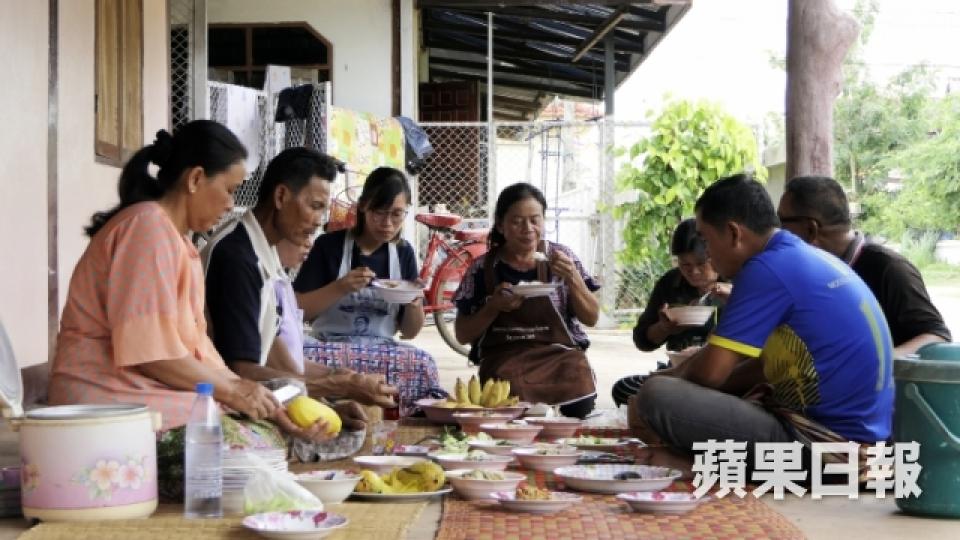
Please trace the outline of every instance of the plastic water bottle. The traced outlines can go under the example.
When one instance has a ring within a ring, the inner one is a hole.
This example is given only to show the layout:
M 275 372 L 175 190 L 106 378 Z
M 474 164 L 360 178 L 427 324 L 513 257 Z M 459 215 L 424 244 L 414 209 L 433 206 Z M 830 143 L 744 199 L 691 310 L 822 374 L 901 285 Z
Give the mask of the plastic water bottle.
M 213 398 L 213 386 L 209 383 L 198 383 L 196 387 L 197 397 L 192 409 L 186 428 L 185 449 L 185 497 L 184 514 L 186 518 L 213 518 L 222 516 L 222 451 L 223 439 L 219 408 Z

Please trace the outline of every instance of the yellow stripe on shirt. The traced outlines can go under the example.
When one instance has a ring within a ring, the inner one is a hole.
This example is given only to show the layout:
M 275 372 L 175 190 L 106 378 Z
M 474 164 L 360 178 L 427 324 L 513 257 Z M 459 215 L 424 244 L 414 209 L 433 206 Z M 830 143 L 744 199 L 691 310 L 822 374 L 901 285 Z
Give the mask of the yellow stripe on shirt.
M 713 334 L 708 338 L 708 343 L 714 345 L 724 348 L 751 358 L 758 358 L 761 353 L 761 349 Z

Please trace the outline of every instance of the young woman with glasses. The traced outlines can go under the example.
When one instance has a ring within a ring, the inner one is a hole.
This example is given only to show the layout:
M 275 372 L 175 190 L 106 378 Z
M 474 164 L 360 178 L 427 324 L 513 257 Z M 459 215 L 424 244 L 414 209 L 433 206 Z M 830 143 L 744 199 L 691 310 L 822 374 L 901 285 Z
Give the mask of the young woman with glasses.
M 357 206 L 357 222 L 353 228 L 324 234 L 318 238 L 294 281 L 294 288 L 306 320 L 312 321 L 312 335 L 319 342 L 309 342 L 304 349 L 305 360 L 362 372 L 384 375 L 387 383 L 398 388 L 401 408 L 409 408 L 419 398 L 445 395 L 439 384 L 437 368 L 431 354 L 410 345 L 398 343 L 393 337 L 399 332 L 401 339 L 413 339 L 420 331 L 424 323 L 423 297 L 418 297 L 406 305 L 388 303 L 381 299 L 369 285 L 374 278 L 396 280 L 415 281 L 418 276 L 418 267 L 413 247 L 401 238 L 401 229 L 411 203 L 411 191 L 405 175 L 397 169 L 382 167 L 375 170 L 366 178 Z

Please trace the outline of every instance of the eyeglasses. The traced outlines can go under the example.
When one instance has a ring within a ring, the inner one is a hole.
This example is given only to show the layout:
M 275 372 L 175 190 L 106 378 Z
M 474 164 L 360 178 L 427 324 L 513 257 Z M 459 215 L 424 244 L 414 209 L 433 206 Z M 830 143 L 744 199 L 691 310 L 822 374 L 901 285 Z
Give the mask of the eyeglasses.
M 401 223 L 407 215 L 408 211 L 407 209 L 395 209 L 393 210 L 373 210 L 369 212 L 370 216 L 379 222 L 383 223 L 389 219 L 392 223 Z

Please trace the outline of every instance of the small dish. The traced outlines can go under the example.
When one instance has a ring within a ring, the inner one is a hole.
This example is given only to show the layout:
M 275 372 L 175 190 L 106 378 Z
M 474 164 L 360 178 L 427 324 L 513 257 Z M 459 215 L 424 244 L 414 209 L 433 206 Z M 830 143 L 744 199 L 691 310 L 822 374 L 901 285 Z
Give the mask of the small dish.
M 524 512 L 540 514 L 554 513 L 562 510 L 574 504 L 582 501 L 582 497 L 573 493 L 559 492 L 551 492 L 551 499 L 533 500 L 529 500 L 517 499 L 515 492 L 496 492 L 492 494 L 492 498 L 498 501 L 501 506 L 507 510 L 517 512 Z
M 612 452 L 629 445 L 629 441 L 613 438 L 605 437 L 582 436 L 578 437 L 561 438 L 556 440 L 556 443 L 564 445 L 574 446 L 582 450 Z
M 554 446 L 553 448 L 532 446 L 532 447 L 515 448 L 512 452 L 522 467 L 533 470 L 538 471 L 550 472 L 559 467 L 574 465 L 583 453 L 576 448 L 568 446 Z M 556 452 L 554 453 L 543 453 L 545 452 Z
M 373 501 L 396 502 L 415 502 L 425 500 L 450 493 L 454 488 L 447 486 L 436 491 L 422 492 L 392 493 L 352 492 L 352 497 L 358 499 Z
M 357 474 L 350 471 L 338 470 L 318 470 L 296 475 L 297 482 L 317 497 L 325 504 L 337 504 L 343 502 L 353 491 L 361 477 Z
M 618 494 L 616 498 L 625 502 L 635 511 L 640 512 L 675 514 L 682 514 L 690 511 L 710 500 L 709 495 L 699 498 L 692 493 L 684 492 L 674 492 L 653 491 L 649 492 L 631 492 Z
M 401 456 L 427 456 L 431 449 L 429 446 L 415 445 L 398 445 L 394 447 L 394 454 Z
M 498 412 L 494 410 L 489 411 L 471 412 L 456 412 L 452 414 L 453 419 L 459 423 L 464 433 L 474 434 L 480 431 L 479 426 L 485 423 L 502 423 L 510 421 L 516 417 L 513 413 L 507 412 Z
M 679 306 L 677 307 L 671 307 L 667 309 L 667 314 L 681 326 L 688 326 L 697 327 L 705 325 L 715 313 L 717 309 L 713 306 Z
M 484 432 L 497 439 L 503 439 L 523 444 L 531 444 L 538 434 L 543 430 L 543 426 L 528 424 L 496 423 L 480 424 L 480 431 Z
M 595 465 L 576 465 L 554 469 L 554 475 L 563 481 L 567 487 L 581 491 L 600 493 L 620 493 L 642 491 L 655 491 L 664 489 L 670 486 L 673 482 L 681 477 L 681 471 L 672 468 L 641 465 L 603 464 Z M 636 474 L 640 478 L 622 479 L 616 479 L 617 475 Z
M 385 302 L 393 304 L 407 304 L 419 297 L 423 295 L 423 289 L 416 283 L 408 281 L 383 279 L 376 279 L 370 282 L 370 286 L 379 297 Z
M 251 515 L 242 520 L 242 525 L 246 528 L 256 532 L 267 538 L 282 540 L 312 540 L 322 538 L 336 530 L 345 527 L 348 523 L 347 517 L 319 510 L 298 510 L 300 511 L 270 512 Z
M 358 456 L 353 458 L 353 462 L 363 469 L 367 469 L 380 474 L 387 474 L 394 468 L 401 467 L 406 467 L 423 460 L 422 458 L 410 456 Z
M 522 445 L 513 441 L 502 439 L 495 439 L 491 440 L 478 440 L 469 442 L 470 449 L 481 450 L 490 454 L 513 457 L 512 450 L 521 447 Z
M 475 454 L 471 460 L 470 454 L 440 454 L 431 457 L 439 463 L 444 470 L 467 469 L 471 469 L 497 471 L 505 470 L 508 465 L 513 461 L 513 457 L 500 455 L 488 454 L 485 453 L 481 455 Z
M 541 425 L 544 429 L 539 433 L 539 437 L 543 439 L 553 439 L 573 437 L 580 428 L 583 421 L 577 418 L 572 418 L 559 416 L 555 417 L 524 418 L 528 424 Z
M 542 296 L 547 296 L 557 288 L 560 282 L 543 283 L 534 281 L 536 282 L 521 282 L 511 286 L 509 290 L 514 294 L 527 298 Z
M 506 407 L 484 408 L 452 407 L 443 406 L 450 403 L 445 399 L 439 399 L 425 398 L 416 401 L 415 405 L 423 410 L 428 420 L 436 424 L 458 424 L 457 420 L 453 417 L 453 413 L 465 412 L 476 413 L 489 411 L 499 413 L 512 415 L 512 418 L 517 418 L 530 406 L 528 403 L 522 402 L 512 406 Z
M 515 490 L 521 481 L 526 480 L 527 476 L 521 473 L 502 471 L 481 471 L 502 475 L 503 480 L 475 478 L 465 478 L 464 476 L 473 473 L 478 469 L 457 469 L 446 472 L 446 477 L 452 486 L 455 492 L 463 498 L 469 500 L 490 499 L 497 492 Z

